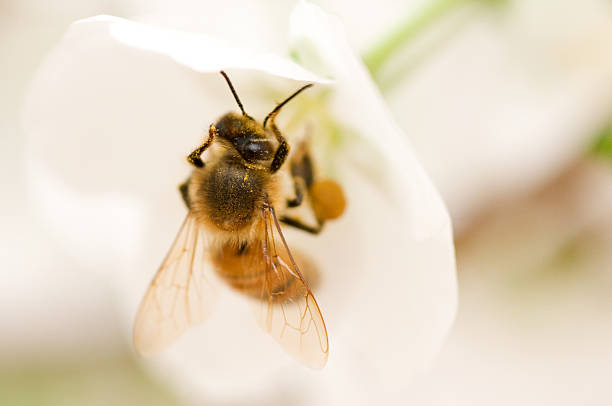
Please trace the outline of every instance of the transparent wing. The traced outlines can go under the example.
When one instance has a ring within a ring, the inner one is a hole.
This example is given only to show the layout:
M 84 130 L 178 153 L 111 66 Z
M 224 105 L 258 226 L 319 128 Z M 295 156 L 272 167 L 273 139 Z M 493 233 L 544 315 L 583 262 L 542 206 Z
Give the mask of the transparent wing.
M 273 207 L 268 205 L 263 211 L 265 229 L 265 236 L 262 246 L 265 268 L 256 305 L 256 317 L 262 328 L 277 340 L 287 352 L 308 366 L 314 368 L 322 368 L 326 364 L 329 350 L 327 333 L 324 321 L 318 305 L 291 254 L 287 245 L 274 211 Z
M 141 303 L 134 326 L 134 345 L 139 354 L 146 355 L 159 351 L 173 342 L 189 327 L 203 322 L 212 310 L 218 292 L 206 276 L 210 272 L 207 268 L 211 267 L 208 256 L 207 241 L 194 218 L 188 215 L 183 224 L 168 254 L 151 283 Z

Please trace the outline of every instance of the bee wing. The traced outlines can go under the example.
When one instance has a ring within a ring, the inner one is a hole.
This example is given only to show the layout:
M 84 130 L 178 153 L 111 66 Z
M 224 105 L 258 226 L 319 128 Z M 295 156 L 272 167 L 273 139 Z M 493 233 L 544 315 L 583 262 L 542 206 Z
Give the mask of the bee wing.
M 281 230 L 280 225 L 274 211 L 273 207 L 267 206 L 263 211 L 266 230 L 262 247 L 264 258 L 266 264 L 258 300 L 256 304 L 256 318 L 263 329 L 276 339 L 287 352 L 311 368 L 321 368 L 326 365 L 329 349 L 327 332 L 323 318 L 318 305 L 291 254 Z
M 193 217 L 188 214 L 170 250 L 150 285 L 141 303 L 135 322 L 133 336 L 135 349 L 142 355 L 148 355 L 160 350 L 173 342 L 189 327 L 203 322 L 210 313 L 216 300 L 217 291 L 206 276 L 209 272 L 210 264 L 207 246 L 207 239 Z

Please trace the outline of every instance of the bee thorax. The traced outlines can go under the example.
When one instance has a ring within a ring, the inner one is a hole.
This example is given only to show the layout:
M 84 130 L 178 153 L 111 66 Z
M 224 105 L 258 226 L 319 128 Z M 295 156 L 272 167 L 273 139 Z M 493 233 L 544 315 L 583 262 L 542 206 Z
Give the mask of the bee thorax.
M 231 233 L 248 231 L 259 218 L 265 195 L 268 191 L 271 183 L 270 174 L 262 170 L 250 168 L 238 160 L 228 159 L 222 159 L 202 169 L 194 171 L 189 187 L 189 198 L 192 212 L 210 228 Z

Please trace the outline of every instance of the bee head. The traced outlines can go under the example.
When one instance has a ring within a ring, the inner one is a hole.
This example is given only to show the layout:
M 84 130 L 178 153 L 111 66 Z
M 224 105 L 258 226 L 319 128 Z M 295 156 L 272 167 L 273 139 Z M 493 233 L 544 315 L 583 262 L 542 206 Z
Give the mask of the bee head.
M 273 147 L 273 138 L 268 137 L 266 131 L 266 125 L 269 121 L 272 127 L 275 128 L 274 119 L 283 106 L 304 90 L 312 86 L 312 84 L 308 84 L 302 87 L 276 106 L 265 118 L 262 125 L 246 113 L 242 104 L 229 78 L 225 72 L 219 71 L 227 83 L 242 114 L 234 113 L 228 113 L 221 117 L 215 125 L 216 129 L 216 135 L 230 142 L 243 159 L 248 163 L 261 165 L 274 158 L 274 162 L 271 162 L 270 169 L 274 171 L 278 170 L 287 154 L 289 149 L 285 140 L 276 129 L 273 129 L 275 141 L 279 144 L 277 153 L 279 151 L 284 153 L 281 159 L 277 159 L 282 156 L 274 152 Z M 273 167 L 277 161 L 281 163 L 277 167 Z
M 228 141 L 235 149 L 245 161 L 252 164 L 263 163 L 262 161 L 267 161 L 273 157 L 273 147 L 269 139 L 266 135 L 262 125 L 249 116 L 231 112 L 221 117 L 215 125 L 217 136 Z

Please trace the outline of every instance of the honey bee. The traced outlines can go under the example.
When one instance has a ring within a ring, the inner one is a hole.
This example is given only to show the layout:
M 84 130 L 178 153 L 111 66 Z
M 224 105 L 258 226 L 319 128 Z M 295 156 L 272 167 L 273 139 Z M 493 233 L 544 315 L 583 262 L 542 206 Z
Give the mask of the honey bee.
M 276 125 L 275 118 L 283 106 L 313 84 L 303 86 L 274 108 L 261 123 L 247 114 L 228 76 L 221 71 L 241 112 L 229 112 L 210 125 L 207 140 L 188 155 L 187 160 L 194 168 L 189 178 L 179 188 L 189 212 L 171 248 L 150 285 L 141 303 L 134 326 L 134 346 L 143 355 L 151 354 L 169 345 L 188 328 L 203 322 L 212 310 L 216 293 L 211 280 L 218 278 L 254 303 L 259 324 L 291 355 L 311 368 L 321 368 L 326 364 L 329 351 L 328 338 L 324 320 L 316 300 L 288 247 L 280 226 L 280 222 L 311 233 L 319 233 L 326 221 L 340 216 L 346 204 L 340 186 L 331 180 L 316 181 L 311 156 L 304 143 L 291 155 L 289 176 L 294 185 L 294 196 L 287 197 L 281 186 L 282 168 L 289 156 L 290 146 Z M 277 216 L 277 209 L 284 212 L 305 202 L 309 202 L 317 224 L 313 226 L 286 215 Z M 201 158 L 206 150 L 206 162 Z

